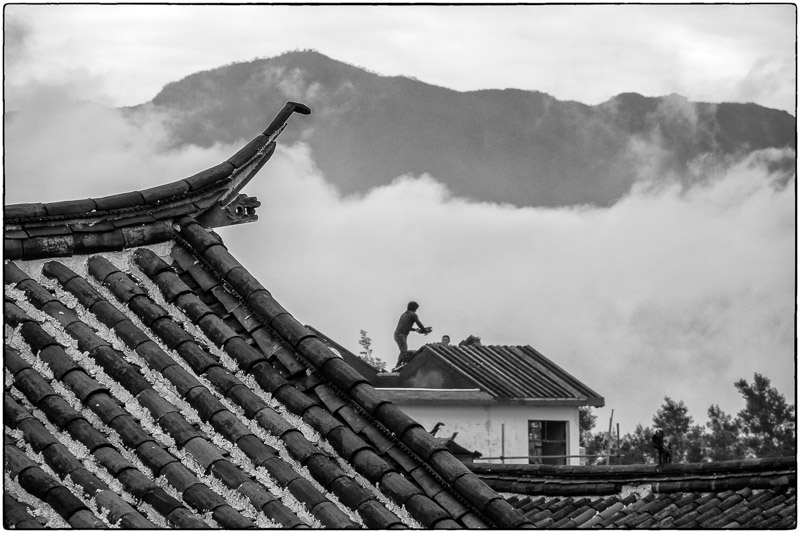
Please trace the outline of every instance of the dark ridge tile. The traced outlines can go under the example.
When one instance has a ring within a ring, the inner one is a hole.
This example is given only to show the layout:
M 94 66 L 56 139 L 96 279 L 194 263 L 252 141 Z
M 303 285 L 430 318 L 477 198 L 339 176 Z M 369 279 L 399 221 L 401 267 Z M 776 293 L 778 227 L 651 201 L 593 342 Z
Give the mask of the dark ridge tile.
M 224 347 L 225 351 L 236 361 L 241 369 L 246 372 L 251 371 L 253 366 L 260 362 L 267 362 L 267 357 L 246 343 L 246 342 L 241 336 L 231 337 Z
M 25 340 L 29 345 L 33 353 L 36 354 L 45 347 L 52 345 L 60 346 L 58 342 L 41 327 L 38 323 L 31 321 L 25 321 L 20 328 L 20 332 Z
M 45 304 L 57 301 L 55 295 L 32 279 L 26 279 L 17 283 L 17 288 L 23 291 L 30 302 L 33 305 L 38 309 L 41 309 Z
M 136 448 L 137 455 L 144 464 L 153 471 L 154 475 L 159 475 L 162 469 L 172 463 L 178 462 L 178 459 L 154 441 L 149 441 L 143 443 Z
M 134 310 L 134 306 L 145 305 L 143 302 L 136 302 L 136 300 L 144 300 L 148 303 L 147 293 L 126 274 L 117 270 L 108 274 L 102 282 L 121 302 L 126 303 Z M 154 312 L 147 306 L 143 312 L 144 315 L 147 311 Z M 148 323 L 143 318 L 143 322 Z
M 189 440 L 196 437 L 205 437 L 204 433 L 195 427 L 186 420 L 180 412 L 174 412 L 163 415 L 159 421 L 159 425 L 175 440 L 176 446 L 181 447 Z
M 4 344 L 4 350 L 3 363 L 6 369 L 14 376 L 23 370 L 32 368 L 22 359 L 17 350 L 10 347 Z
M 367 413 L 373 413 L 378 406 L 384 403 L 387 403 L 387 400 L 383 399 L 371 384 L 365 382 L 356 384 L 349 392 L 348 395 L 360 405 Z
M 15 429 L 22 424 L 29 421 L 37 421 L 34 417 L 7 392 L 4 396 L 3 422 L 11 429 Z M 51 442 L 42 441 L 44 445 L 40 446 L 43 448 Z M 23 432 L 26 430 L 21 427 L 20 428 Z
M 109 346 L 109 344 L 97 335 L 92 328 L 82 322 L 75 322 L 64 328 L 65 331 L 78 342 L 78 349 L 81 351 L 90 352 L 101 346 Z
M 403 435 L 409 428 L 421 425 L 392 403 L 386 403 L 378 406 L 373 416 L 380 423 L 395 434 L 401 440 Z
M 110 231 L 106 231 L 94 233 L 77 232 L 73 232 L 73 253 L 77 255 L 88 254 L 109 251 L 120 251 L 124 249 L 126 242 L 123 232 L 119 229 L 114 228 Z
M 225 368 L 220 366 L 215 366 L 208 369 L 205 374 L 206 379 L 211 383 L 220 394 L 227 396 L 227 392 L 234 386 L 238 385 L 242 385 L 242 383 L 235 375 Z
M 68 326 L 75 322 L 79 322 L 80 320 L 76 312 L 69 308 L 59 301 L 52 301 L 44 304 L 41 309 L 50 316 L 56 319 L 62 327 Z
M 316 404 L 310 397 L 300 391 L 291 384 L 287 383 L 271 391 L 273 396 L 284 405 L 293 413 L 301 417 L 305 411 Z
M 28 505 L 20 502 L 6 492 L 3 497 L 3 526 L 7 529 L 43 529 L 44 523 L 39 522 L 31 513 L 32 508 Z
M 252 435 L 252 431 L 238 419 L 235 414 L 223 408 L 219 410 L 215 411 L 214 415 L 204 421 L 209 421 L 212 427 L 218 432 L 230 441 L 235 443 L 244 436 L 248 435 Z
M 268 431 L 272 435 L 280 438 L 287 432 L 295 429 L 293 425 L 291 424 L 278 413 L 265 405 L 263 408 L 254 413 L 254 416 L 246 415 L 250 418 L 254 418 L 259 425 Z
M 267 403 L 250 390 L 246 385 L 242 384 L 233 387 L 227 392 L 226 397 L 231 400 L 243 409 L 247 418 L 252 418 L 261 410 L 268 407 Z
M 152 251 L 146 248 L 140 248 L 134 251 L 133 257 L 136 264 L 148 277 L 153 278 L 164 272 L 174 272 L 168 263 L 167 263 Z
M 276 369 L 271 366 L 268 362 L 261 361 L 254 364 L 248 371 L 256 380 L 261 387 L 266 391 L 271 393 L 287 383 L 286 379 L 278 373 Z
M 210 246 L 203 251 L 203 258 L 207 263 L 219 277 L 224 279 L 229 272 L 234 269 L 242 266 L 228 251 L 224 245 L 220 243 L 216 245 Z
M 280 502 L 275 500 L 266 504 L 262 509 L 265 515 L 285 528 L 309 528 L 300 518 L 295 515 L 285 506 Z
M 187 288 L 188 292 L 184 292 L 176 296 L 172 303 L 180 308 L 187 317 L 195 324 L 200 324 L 203 318 L 212 318 L 215 316 L 210 308 L 193 292 L 184 284 Z
M 70 357 L 66 356 L 63 349 L 60 345 L 50 345 L 43 348 L 39 353 L 39 357 L 48 364 L 54 376 L 58 380 L 62 380 L 64 375 L 74 370 L 78 370 L 82 371 L 82 367 Z
M 193 319 L 201 328 L 207 337 L 218 346 L 223 346 L 233 339 L 241 337 L 238 333 L 210 310 L 206 307 L 208 313 L 196 320 Z M 193 307 L 187 307 L 186 312 L 193 312 L 193 314 L 198 314 L 200 310 L 193 310 Z
M 330 360 L 321 368 L 320 373 L 329 380 L 335 386 L 344 393 L 348 394 L 359 383 L 367 383 L 369 382 L 342 359 L 335 358 Z M 368 398 L 361 396 L 371 402 L 369 406 L 373 409 L 369 414 L 374 414 L 375 409 L 381 405 L 386 405 L 386 403 L 379 399 L 377 396 Z M 367 406 L 361 406 L 366 409 Z
M 155 319 L 149 326 L 164 343 L 170 349 L 176 349 L 179 345 L 188 341 L 194 341 L 194 338 L 185 330 L 181 326 L 174 322 L 170 316 L 166 316 Z
M 153 507 L 158 513 L 167 518 L 169 514 L 176 509 L 183 507 L 183 505 L 177 500 L 168 494 L 165 490 L 160 487 L 156 487 L 144 494 L 143 499 L 146 503 Z
M 198 415 L 203 422 L 208 422 L 214 415 L 223 411 L 227 412 L 227 410 L 217 398 L 205 387 L 197 387 L 192 389 L 187 393 L 186 398 L 190 405 L 197 411 Z M 236 417 L 231 414 L 234 418 Z
M 375 499 L 373 495 L 348 476 L 342 475 L 334 478 L 332 481 L 327 481 L 323 486 L 330 492 L 336 495 L 340 502 L 351 509 L 357 509 L 366 502 Z M 327 477 L 331 477 L 330 473 Z M 318 476 L 314 476 L 316 480 Z
M 207 472 L 210 466 L 217 461 L 224 459 L 218 448 L 200 436 L 188 441 L 184 447 L 200 465 L 203 469 L 203 470 Z
M 3 280 L 5 285 L 14 285 L 31 278 L 13 262 L 8 262 L 3 265 Z
M 28 399 L 32 404 L 38 406 L 43 400 L 56 394 L 52 387 L 30 366 L 19 371 L 14 377 L 14 384 Z
M 153 327 L 154 323 L 161 319 L 167 319 L 171 320 L 169 313 L 161 307 L 153 302 L 146 294 L 139 294 L 132 297 L 127 303 L 129 307 L 140 319 L 146 327 Z
M 107 447 L 111 449 L 111 443 L 85 419 L 76 412 L 76 417 L 64 426 L 59 426 L 56 421 L 48 416 L 54 424 L 68 432 L 73 439 L 82 443 L 92 454 L 99 455 Z
M 158 344 L 151 340 L 148 340 L 136 346 L 135 350 L 138 355 L 142 357 L 153 370 L 162 373 L 170 366 L 177 366 L 177 363 L 158 346 Z
M 468 502 L 482 513 L 487 504 L 493 500 L 500 498 L 498 494 L 492 490 L 475 475 L 470 472 L 457 478 L 453 484 L 458 493 L 462 495 Z
M 471 510 L 447 491 L 444 490 L 433 496 L 434 501 L 449 513 L 450 516 L 457 520 L 461 520 L 463 516 L 471 512 Z
M 159 475 L 163 475 L 168 481 L 178 492 L 182 493 L 186 492 L 189 488 L 202 483 L 195 475 L 192 471 L 187 468 L 183 463 L 176 461 L 165 465 L 159 472 Z M 220 502 L 225 501 L 220 496 Z
M 291 466 L 281 458 L 276 456 L 265 461 L 261 466 L 266 468 L 271 477 L 275 480 L 278 485 L 282 487 L 288 486 L 290 482 L 301 475 Z
M 3 257 L 7 260 L 19 260 L 23 258 L 24 254 L 23 239 L 17 239 L 6 236 L 3 241 Z
M 183 399 L 185 398 L 188 392 L 194 388 L 203 386 L 196 377 L 191 374 L 178 364 L 174 364 L 161 370 L 162 375 L 169 380 L 171 384 L 175 386 L 176 389 Z
M 131 469 L 135 469 L 134 465 L 126 459 L 114 448 L 110 446 L 101 447 L 91 452 L 97 460 L 113 477 L 117 477 L 122 470 Z
M 289 314 L 272 296 L 266 289 L 253 292 L 246 298 L 245 303 L 252 309 L 268 324 L 277 316 Z M 284 332 L 273 327 L 280 336 L 284 337 Z
M 22 241 L 22 258 L 29 260 L 43 259 L 55 257 L 67 257 L 73 255 L 73 239 L 71 234 L 67 235 L 62 235 L 39 237 L 32 237 Z
M 224 290 L 221 285 L 222 281 L 217 276 L 212 273 L 201 263 L 191 265 L 187 270 L 187 272 L 203 291 L 210 291 L 216 289 Z
M 33 404 L 44 412 L 50 421 L 56 426 L 63 429 L 76 420 L 85 420 L 82 415 L 72 408 L 61 396 L 51 395 L 35 404 L 29 396 L 28 399 Z M 18 382 L 14 382 L 18 387 Z
M 98 492 L 110 490 L 106 484 L 85 468 L 81 466 L 80 462 L 72 455 L 72 461 L 78 462 L 80 464 L 67 474 L 73 482 L 80 486 L 89 497 L 95 497 Z M 60 476 L 62 479 L 66 476 Z
M 413 452 L 426 462 L 435 452 L 447 452 L 446 448 L 444 444 L 433 436 L 420 425 L 409 428 L 402 436 L 402 442 Z M 453 483 L 460 476 L 470 472 L 463 464 L 448 463 L 449 468 L 445 471 L 439 472 L 448 482 Z
M 62 444 L 58 442 L 44 449 L 42 454 L 46 462 L 61 479 L 70 474 L 74 479 L 76 471 L 83 468 L 83 463 L 79 460 Z
M 225 277 L 226 281 L 232 286 L 236 288 L 237 291 L 245 301 L 253 292 L 264 289 L 263 285 L 253 276 L 249 272 L 246 268 L 240 265 L 228 271 Z
M 199 513 L 203 513 L 217 509 L 218 507 L 226 505 L 226 500 L 221 496 L 217 494 L 201 482 L 197 482 L 182 491 L 182 497 L 184 501 Z
M 130 348 L 138 351 L 140 345 L 147 342 L 153 342 L 151 338 L 126 317 L 122 320 L 116 321 L 117 316 L 108 315 L 108 322 L 114 322 L 111 327 L 102 317 L 98 316 L 103 323 L 112 328 L 117 336 Z M 113 307 L 113 305 L 107 302 L 100 302 L 92 307 L 92 312 L 103 303 Z
M 343 419 L 354 433 L 359 434 L 370 424 L 366 419 L 356 412 L 353 408 L 348 405 L 344 405 L 335 413 Z
M 18 424 L 17 429 L 22 431 L 25 439 L 31 446 L 35 453 L 39 453 L 44 449 L 59 442 L 44 426 L 39 420 L 33 417 L 29 417 Z M 9 425 L 7 419 L 5 425 Z
M 98 394 L 109 393 L 109 389 L 92 378 L 83 370 L 79 369 L 70 372 L 64 375 L 62 380 L 70 389 L 82 402 L 87 403 L 87 400 L 90 396 Z
M 103 529 L 108 526 L 98 518 L 88 509 L 82 509 L 75 512 L 67 521 L 73 529 Z
M 354 522 L 335 505 L 331 501 L 326 501 L 319 504 L 312 509 L 312 514 L 319 519 L 322 524 L 327 528 L 336 529 L 356 529 L 361 527 Z
M 324 437 L 332 430 L 343 425 L 339 421 L 328 412 L 318 405 L 313 405 L 306 410 L 301 417 Z
M 32 320 L 25 312 L 12 302 L 6 300 L 4 303 L 4 318 L 6 323 L 13 327 L 16 327 L 26 322 Z
M 144 443 L 155 440 L 152 436 L 142 428 L 134 418 L 126 413 L 126 414 L 118 416 L 106 423 L 117 432 L 125 445 L 131 448 L 137 448 Z
M 214 509 L 212 513 L 214 519 L 222 528 L 231 529 L 240 529 L 255 528 L 255 524 L 250 520 L 240 514 L 228 504 L 224 504 Z
M 6 435 L 4 447 L 4 471 L 7 471 L 12 479 L 28 471 L 32 471 L 27 478 L 30 484 L 37 484 L 39 492 L 33 494 L 38 496 L 38 493 L 44 494 L 51 486 L 44 487 L 48 481 L 47 478 L 43 478 L 44 472 L 30 459 L 18 448 L 13 444 L 13 440 Z
M 290 455 L 304 465 L 311 456 L 322 453 L 320 449 L 306 439 L 300 431 L 295 429 L 285 432 L 281 437 L 285 444 L 286 448 Z
M 400 469 L 405 472 L 410 472 L 421 466 L 418 460 L 409 455 L 405 450 L 396 445 L 386 451 L 384 455 L 386 456 L 396 463 Z
M 411 496 L 404 504 L 409 513 L 425 527 L 430 528 L 434 526 L 439 521 L 451 518 L 447 512 L 429 497 L 422 494 L 417 494 Z
M 457 459 L 448 451 L 446 449 L 434 451 L 426 460 L 433 468 L 440 475 L 449 483 L 453 483 L 459 477 L 469 471 L 462 462 Z
M 287 488 L 295 498 L 313 512 L 316 506 L 323 502 L 328 502 L 327 498 L 308 481 L 301 476 L 300 475 L 288 484 Z
M 43 205 L 48 216 L 72 215 L 87 214 L 97 209 L 97 205 L 93 199 L 84 199 L 82 200 L 73 200 L 52 202 L 44 203 Z
M 263 321 L 258 316 L 254 314 L 247 307 L 239 305 L 231 311 L 231 312 L 243 329 L 248 332 L 248 333 L 264 326 Z
M 329 432 L 326 439 L 346 462 L 351 462 L 355 453 L 364 449 L 369 449 L 369 445 L 362 439 L 356 435 L 348 428 L 342 426 Z
M 432 498 L 440 493 L 444 488 L 439 481 L 433 475 L 423 468 L 416 468 L 411 474 L 411 476 L 416 483 L 422 488 L 423 493 Z
M 92 398 L 90 402 L 86 405 L 89 407 L 95 412 L 105 421 L 110 421 L 119 416 L 128 415 L 119 400 L 106 393 L 101 393 Z
M 155 490 L 157 487 L 154 482 L 149 479 L 141 472 L 135 469 L 125 469 L 118 473 L 116 477 L 123 485 L 128 493 L 137 499 L 141 499 L 150 491 Z
M 238 448 L 242 450 L 255 466 L 260 466 L 265 462 L 278 456 L 277 451 L 260 440 L 256 435 L 251 433 L 243 436 L 235 441 Z
M 192 250 L 201 256 L 209 247 L 221 244 L 219 240 L 195 221 L 190 221 L 186 219 L 182 219 L 177 222 L 180 224 L 180 236 L 188 242 Z
M 177 351 L 187 363 L 198 375 L 203 375 L 211 366 L 222 366 L 218 358 L 201 347 L 193 340 L 177 345 Z
M 210 526 L 198 517 L 194 516 L 189 510 L 182 506 L 177 508 L 176 508 L 167 515 L 166 519 L 178 529 L 210 529 Z
M 395 515 L 388 510 L 379 502 L 373 499 L 370 499 L 363 502 L 357 509 L 358 514 L 364 522 L 365 526 L 370 529 L 386 529 L 393 526 L 403 525 L 402 521 Z
M 329 348 L 316 337 L 310 336 L 301 341 L 296 348 L 302 357 L 315 368 L 321 369 L 330 361 L 338 358 Z
M 387 472 L 394 470 L 386 461 L 377 455 L 369 447 L 358 451 L 353 454 L 351 461 L 356 470 L 371 482 L 375 483 L 383 477 Z
M 404 505 L 409 498 L 415 494 L 421 494 L 421 490 L 402 475 L 397 472 L 388 472 L 379 482 L 379 487 L 383 493 L 390 497 L 390 499 L 399 505 Z

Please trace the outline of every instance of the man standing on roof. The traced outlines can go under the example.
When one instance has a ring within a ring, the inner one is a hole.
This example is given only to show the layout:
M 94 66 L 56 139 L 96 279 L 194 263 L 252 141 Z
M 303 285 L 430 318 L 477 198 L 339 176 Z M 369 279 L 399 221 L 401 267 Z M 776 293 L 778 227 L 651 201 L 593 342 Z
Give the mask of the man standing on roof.
M 393 370 L 398 370 L 407 364 L 410 355 L 407 344 L 407 336 L 412 330 L 426 335 L 431 332 L 431 328 L 426 328 L 419 319 L 416 311 L 419 307 L 418 302 L 412 301 L 407 304 L 407 309 L 400 317 L 394 334 L 394 338 L 399 348 L 400 352 L 397 365 Z M 419 328 L 414 330 L 415 323 Z

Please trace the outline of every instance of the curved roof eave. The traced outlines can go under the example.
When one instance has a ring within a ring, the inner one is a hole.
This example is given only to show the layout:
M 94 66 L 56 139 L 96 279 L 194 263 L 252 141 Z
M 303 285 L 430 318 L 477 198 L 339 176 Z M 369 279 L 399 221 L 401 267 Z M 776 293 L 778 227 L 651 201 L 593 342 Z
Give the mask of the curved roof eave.
M 140 191 L 133 191 L 104 197 L 46 203 L 27 203 L 4 206 L 4 254 L 7 259 L 36 259 L 115 250 L 166 241 L 172 237 L 172 221 L 187 215 L 192 216 L 207 227 L 218 227 L 257 220 L 254 209 L 260 205 L 257 199 L 238 193 L 271 157 L 276 147 L 276 140 L 292 113 L 310 114 L 311 110 L 302 103 L 288 102 L 264 131 L 224 162 L 189 177 Z

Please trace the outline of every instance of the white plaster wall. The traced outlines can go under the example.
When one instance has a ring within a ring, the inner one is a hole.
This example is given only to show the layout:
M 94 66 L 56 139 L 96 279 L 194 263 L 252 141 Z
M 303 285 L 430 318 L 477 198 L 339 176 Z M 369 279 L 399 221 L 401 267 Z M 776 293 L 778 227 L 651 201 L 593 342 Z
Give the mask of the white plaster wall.
M 425 405 L 396 403 L 404 411 L 430 431 L 438 421 L 445 424 L 437 433 L 437 437 L 448 437 L 457 432 L 456 442 L 468 449 L 481 452 L 484 457 L 519 457 L 528 455 L 528 420 L 540 420 L 567 421 L 568 455 L 578 455 L 579 451 L 578 407 L 535 407 L 523 405 L 475 405 L 455 404 Z M 579 465 L 579 457 L 568 458 L 567 464 Z M 506 463 L 527 463 L 527 459 L 507 460 Z M 503 427 L 504 425 L 504 453 L 502 443 Z

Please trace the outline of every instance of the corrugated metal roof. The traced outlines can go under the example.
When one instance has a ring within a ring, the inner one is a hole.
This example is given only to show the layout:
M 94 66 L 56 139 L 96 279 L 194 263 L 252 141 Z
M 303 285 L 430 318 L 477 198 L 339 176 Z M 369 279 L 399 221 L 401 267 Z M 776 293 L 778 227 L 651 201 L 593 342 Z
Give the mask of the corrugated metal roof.
M 424 347 L 498 399 L 566 399 L 585 400 L 592 405 L 603 405 L 603 398 L 590 388 L 530 346 L 446 346 L 439 344 L 432 344 Z

